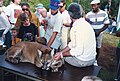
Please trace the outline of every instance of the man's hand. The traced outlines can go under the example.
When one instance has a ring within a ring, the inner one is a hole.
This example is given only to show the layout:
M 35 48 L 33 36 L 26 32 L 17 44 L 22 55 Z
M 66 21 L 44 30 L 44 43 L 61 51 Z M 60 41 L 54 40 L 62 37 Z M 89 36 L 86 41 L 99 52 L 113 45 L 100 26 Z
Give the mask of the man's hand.
M 59 60 L 61 57 L 62 52 L 57 52 L 54 57 L 54 60 Z
M 98 37 L 99 36 L 101 32 L 97 31 L 96 33 L 95 31 L 95 36 Z
M 5 34 L 2 34 L 2 37 L 5 41 Z
M 100 29 L 94 29 L 95 35 L 97 37 L 100 35 L 101 31 Z

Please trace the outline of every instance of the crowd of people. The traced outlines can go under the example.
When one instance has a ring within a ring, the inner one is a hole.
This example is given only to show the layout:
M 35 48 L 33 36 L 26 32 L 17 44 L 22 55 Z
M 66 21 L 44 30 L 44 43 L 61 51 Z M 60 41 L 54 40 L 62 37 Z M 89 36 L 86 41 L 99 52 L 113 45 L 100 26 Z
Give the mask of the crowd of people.
M 66 6 L 66 0 L 50 0 L 50 3 L 48 7 L 50 11 L 47 11 L 47 10 L 42 3 L 38 3 L 38 4 L 35 9 L 37 10 L 33 13 L 30 9 L 29 3 L 25 2 L 21 3 L 21 0 L 12 0 L 12 3 L 5 8 L 4 8 L 3 4 L 3 0 L 0 0 L 0 35 L 4 40 L 4 46 L 5 44 L 7 48 L 9 48 L 19 42 L 24 41 L 35 42 L 36 38 L 39 37 L 45 37 L 47 40 L 47 47 L 54 49 L 54 59 L 57 60 L 64 58 L 65 61 L 71 65 L 77 67 L 84 67 L 92 65 L 97 65 L 97 60 L 99 56 L 100 50 L 102 43 L 102 39 L 103 31 L 106 30 L 110 23 L 108 13 L 100 9 L 100 0 L 94 0 L 90 3 L 92 7 L 91 11 L 85 14 L 83 9 L 81 5 L 77 3 L 74 2 L 69 5 L 67 9 Z M 18 4 L 22 3 L 21 4 L 21 5 Z
M 7 49 L 19 42 L 24 41 L 35 42 L 36 38 L 39 37 L 45 37 L 47 40 L 47 47 L 54 49 L 54 55 L 55 53 L 54 59 L 57 60 L 64 58 L 65 61 L 71 65 L 77 67 L 84 67 L 92 65 L 97 65 L 97 60 L 99 56 L 100 50 L 102 43 L 102 39 L 103 31 L 107 28 L 110 23 L 108 13 L 100 9 L 100 0 L 94 0 L 90 3 L 92 7 L 91 11 L 85 14 L 81 5 L 77 3 L 74 2 L 69 5 L 67 10 L 66 5 L 66 0 L 50 0 L 50 3 L 48 7 L 50 11 L 47 11 L 47 10 L 42 3 L 38 3 L 38 4 L 35 9 L 37 10 L 33 13 L 30 9 L 29 3 L 25 2 L 21 3 L 21 0 L 12 0 L 12 2 L 13 3 L 9 4 L 5 9 L 3 5 L 3 0 L 0 0 L 0 35 L 4 40 L 4 46 L 5 44 Z M 21 4 L 21 5 L 18 4 L 22 3 Z

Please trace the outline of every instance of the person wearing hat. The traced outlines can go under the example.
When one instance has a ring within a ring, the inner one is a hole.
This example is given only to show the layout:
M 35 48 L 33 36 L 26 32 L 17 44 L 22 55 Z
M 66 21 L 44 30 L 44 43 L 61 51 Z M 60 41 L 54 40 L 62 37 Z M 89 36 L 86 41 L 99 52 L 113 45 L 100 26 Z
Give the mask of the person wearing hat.
M 36 12 L 35 13 L 39 19 L 40 24 L 41 22 L 40 28 L 40 32 L 37 33 L 40 33 L 40 37 L 44 37 L 45 35 L 45 30 L 47 22 L 47 17 L 48 17 L 46 8 L 42 5 L 44 4 L 39 3 L 36 7 L 35 10 L 36 8 Z
M 80 4 L 76 3 L 71 3 L 68 8 L 68 12 L 73 22 L 72 28 L 71 28 L 70 32 L 70 36 L 71 40 L 65 48 L 61 51 L 56 53 L 54 57 L 54 60 L 59 60 L 59 59 L 64 57 L 64 60 L 69 64 L 76 67 L 84 67 L 88 66 L 93 65 L 94 61 L 95 63 L 96 51 L 96 43 L 95 34 L 93 29 L 89 23 L 83 18 L 82 17 L 82 13 L 81 15 L 82 10 L 80 6 Z
M 93 28 L 96 36 L 96 40 L 97 44 L 96 49 L 97 52 L 96 61 L 99 55 L 100 51 L 100 50 L 102 43 L 102 36 L 103 32 L 108 26 L 110 22 L 109 21 L 108 14 L 104 11 L 99 8 L 100 6 L 100 0 L 94 0 L 90 3 L 92 7 L 92 11 L 91 11 L 86 14 L 86 19 L 89 20 L 89 21 Z M 96 66 L 97 64 L 97 60 L 95 64 Z
M 35 13 L 40 20 L 41 14 L 42 9 L 46 8 L 42 5 L 44 4 L 39 3 L 36 7 L 35 10 L 36 8 L 36 12 Z
M 50 10 L 50 14 L 51 14 L 49 18 L 48 19 L 48 26 L 47 26 L 45 38 L 47 39 L 47 46 L 52 48 L 56 50 L 54 51 L 58 51 L 58 50 L 61 44 L 61 36 L 60 38 L 61 34 L 61 29 L 63 24 L 62 21 L 62 16 L 60 12 L 59 11 L 59 7 L 60 1 L 58 0 L 50 0 L 50 5 L 49 6 Z
M 62 17 L 63 21 L 62 31 L 61 40 L 62 38 L 61 42 L 62 42 L 60 49 L 62 49 L 66 47 L 68 42 L 69 33 L 70 29 L 70 26 L 66 26 L 66 24 L 70 24 L 71 22 L 70 15 L 69 15 L 67 10 L 66 9 L 66 0 L 60 0 L 60 4 L 59 7 L 60 5 L 59 9 L 61 13 L 63 18 Z

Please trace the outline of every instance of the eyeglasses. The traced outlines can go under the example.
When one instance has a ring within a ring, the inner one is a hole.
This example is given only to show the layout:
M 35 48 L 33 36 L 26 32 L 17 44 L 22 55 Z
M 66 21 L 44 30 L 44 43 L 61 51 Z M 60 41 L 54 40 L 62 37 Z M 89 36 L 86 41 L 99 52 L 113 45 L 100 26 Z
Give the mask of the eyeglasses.
M 22 8 L 22 11 L 26 11 L 24 10 L 29 11 L 29 9 L 26 9 Z

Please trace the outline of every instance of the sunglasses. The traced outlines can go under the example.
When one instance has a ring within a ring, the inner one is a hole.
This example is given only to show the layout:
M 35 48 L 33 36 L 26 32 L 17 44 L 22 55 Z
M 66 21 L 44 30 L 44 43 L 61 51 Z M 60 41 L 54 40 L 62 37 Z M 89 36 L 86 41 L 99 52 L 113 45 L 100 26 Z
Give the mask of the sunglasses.
M 22 8 L 22 11 L 26 11 L 24 10 L 29 11 L 29 9 L 26 9 Z

